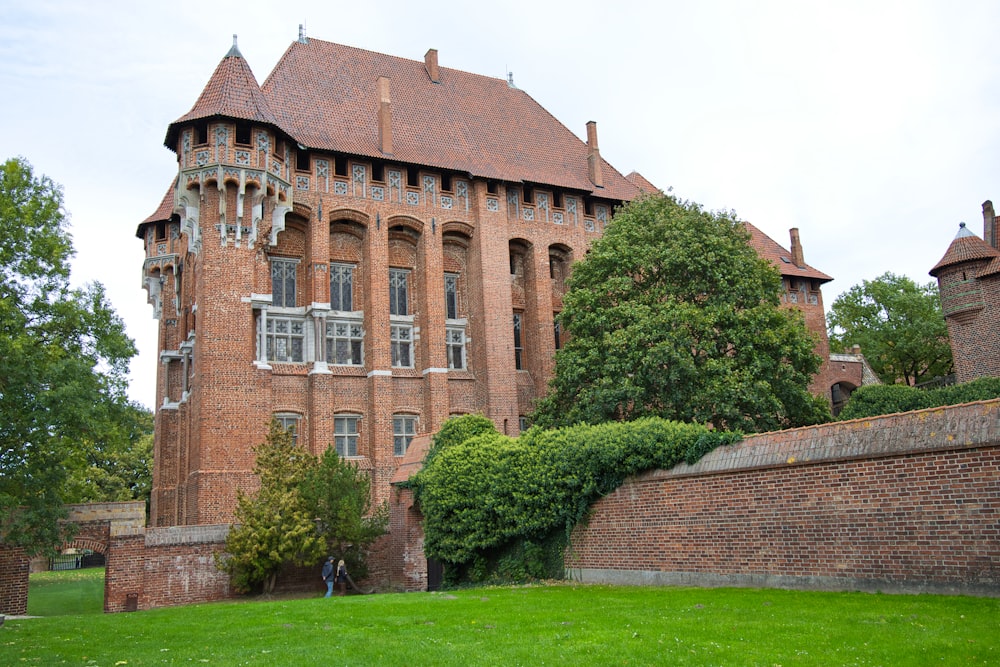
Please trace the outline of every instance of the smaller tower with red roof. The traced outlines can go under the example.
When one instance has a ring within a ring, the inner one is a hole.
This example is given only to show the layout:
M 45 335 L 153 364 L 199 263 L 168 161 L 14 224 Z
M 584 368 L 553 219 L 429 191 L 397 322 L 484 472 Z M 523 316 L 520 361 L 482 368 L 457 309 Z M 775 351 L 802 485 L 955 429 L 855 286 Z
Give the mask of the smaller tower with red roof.
M 957 381 L 965 382 L 984 376 L 1000 376 L 1000 250 L 997 246 L 997 230 L 1000 219 L 996 216 L 991 200 L 983 203 L 984 231 L 985 241 L 977 236 L 961 222 L 959 231 L 944 256 L 929 272 L 938 282 L 943 314 L 947 321 Z

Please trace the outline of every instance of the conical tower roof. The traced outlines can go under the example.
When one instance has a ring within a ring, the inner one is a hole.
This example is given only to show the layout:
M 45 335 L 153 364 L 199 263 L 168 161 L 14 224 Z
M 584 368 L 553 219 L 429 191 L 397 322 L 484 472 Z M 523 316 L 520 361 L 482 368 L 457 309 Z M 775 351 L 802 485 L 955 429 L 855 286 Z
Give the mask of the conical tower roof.
M 238 49 L 235 34 L 232 47 L 219 64 L 192 109 L 169 126 L 164 144 L 172 150 L 176 150 L 176 140 L 181 124 L 193 121 L 215 117 L 224 117 L 251 121 L 279 127 L 278 123 L 248 64 Z
M 960 223 L 960 229 L 944 256 L 928 273 L 936 278 L 940 272 L 946 268 L 969 261 L 989 260 L 989 264 L 984 269 L 978 273 L 978 277 L 1000 272 L 1000 252 L 970 231 L 964 223 Z

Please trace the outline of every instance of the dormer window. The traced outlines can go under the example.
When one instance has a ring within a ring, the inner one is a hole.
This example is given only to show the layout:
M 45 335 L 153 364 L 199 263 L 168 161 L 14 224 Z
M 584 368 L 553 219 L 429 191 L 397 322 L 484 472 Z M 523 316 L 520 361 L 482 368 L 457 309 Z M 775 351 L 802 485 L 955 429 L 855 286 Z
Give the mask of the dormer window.
M 250 145 L 251 143 L 251 127 L 249 121 L 241 120 L 236 121 L 236 129 L 235 140 L 237 144 Z

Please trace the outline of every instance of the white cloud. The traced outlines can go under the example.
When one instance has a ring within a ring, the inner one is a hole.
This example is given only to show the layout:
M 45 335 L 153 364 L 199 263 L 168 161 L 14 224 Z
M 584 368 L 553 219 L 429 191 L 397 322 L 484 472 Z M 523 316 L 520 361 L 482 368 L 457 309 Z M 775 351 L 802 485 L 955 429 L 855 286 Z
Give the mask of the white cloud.
M 963 220 L 981 234 L 981 201 L 1000 194 L 995 161 L 1000 148 L 1000 74 L 994 65 L 1000 4 L 983 1 L 790 1 L 623 2 L 426 4 L 389 0 L 380 3 L 226 2 L 121 3 L 44 0 L 32 3 L 7 3 L 0 29 L 0 81 L 5 101 L 0 110 L 0 160 L 19 154 L 64 187 L 76 242 L 75 280 L 101 280 L 142 351 L 133 364 L 131 396 L 152 406 L 156 366 L 156 327 L 140 281 L 143 250 L 134 230 L 157 206 L 176 168 L 173 153 L 161 146 L 168 124 L 190 109 L 236 33 L 244 56 L 261 83 L 304 24 L 314 37 L 418 60 L 429 47 L 439 49 L 441 65 L 497 77 L 513 70 L 515 82 L 581 138 L 588 120 L 598 121 L 602 155 L 624 173 L 636 169 L 658 185 L 712 209 L 732 209 L 786 246 L 789 227 L 800 227 L 807 261 L 837 279 L 824 291 L 827 304 L 852 285 L 890 270 L 925 282 Z

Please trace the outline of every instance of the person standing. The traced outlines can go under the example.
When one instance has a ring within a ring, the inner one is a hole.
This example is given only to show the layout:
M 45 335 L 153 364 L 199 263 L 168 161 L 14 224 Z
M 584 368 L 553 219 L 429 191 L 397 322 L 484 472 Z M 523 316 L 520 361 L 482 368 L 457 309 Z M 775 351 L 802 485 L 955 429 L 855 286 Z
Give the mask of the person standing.
M 338 595 L 343 597 L 346 593 L 347 573 L 344 560 L 340 560 L 337 565 L 336 578 L 338 589 Z
M 324 564 L 321 572 L 322 578 L 327 587 L 327 591 L 324 597 L 331 597 L 335 578 L 334 573 L 333 556 L 330 556 Z

